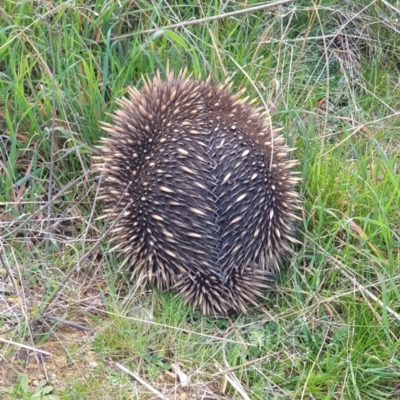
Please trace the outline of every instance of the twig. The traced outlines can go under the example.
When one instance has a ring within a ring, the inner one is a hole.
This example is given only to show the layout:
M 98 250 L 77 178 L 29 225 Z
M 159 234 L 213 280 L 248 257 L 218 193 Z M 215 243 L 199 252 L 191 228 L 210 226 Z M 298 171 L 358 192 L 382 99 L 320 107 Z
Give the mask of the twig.
M 243 387 L 237 378 L 232 372 L 228 372 L 223 375 L 224 377 L 238 393 L 242 396 L 243 400 L 250 400 L 249 396 L 246 393 Z M 222 367 L 217 363 L 215 363 L 216 366 L 218 370 L 219 370 L 221 374 L 223 371 Z M 230 367 L 226 360 L 225 353 L 224 356 L 224 361 L 226 365 L 226 366 Z
M 269 353 L 259 358 L 252 360 L 249 361 L 234 367 L 230 367 L 230 368 L 224 370 L 220 370 L 220 372 L 215 373 L 210 376 L 214 377 L 227 374 L 228 373 L 234 372 L 234 371 L 265 360 L 278 355 L 278 353 Z
M 50 56 L 52 64 L 51 69 L 51 82 L 52 98 L 51 121 L 51 126 L 48 130 L 50 142 L 50 149 L 49 172 L 48 180 L 47 199 L 48 202 L 46 212 L 47 216 L 45 236 L 45 255 L 44 272 L 45 276 L 48 276 L 49 265 L 50 249 L 51 235 L 50 231 L 52 225 L 50 220 L 52 213 L 52 206 L 51 202 L 53 189 L 53 176 L 55 160 L 54 156 L 56 119 L 56 103 L 55 94 L 56 90 L 55 83 L 55 66 L 56 64 L 53 46 L 53 42 L 50 38 L 49 45 L 50 43 Z M 49 285 L 49 280 L 45 278 L 41 300 L 43 301 L 46 297 Z M 49 34 L 51 35 L 49 27 Z
M 364 123 L 353 128 L 353 131 L 341 141 L 333 147 L 318 157 L 321 158 L 325 157 L 327 154 L 332 152 L 337 148 L 347 141 L 354 135 L 359 131 L 370 125 L 380 122 L 384 120 L 399 116 L 400 112 L 395 112 L 387 116 L 368 122 Z
M 250 13 L 294 2 L 295 0 L 282 0 L 271 3 L 265 4 L 260 5 L 227 13 L 219 14 L 211 17 L 207 17 L 190 21 L 186 21 L 175 24 L 169 25 L 162 27 L 150 29 L 139 32 L 139 33 L 144 34 L 149 34 L 154 33 L 159 31 L 168 30 L 190 26 L 197 25 L 204 23 L 223 19 L 231 17 Z M 122 39 L 126 39 L 132 37 L 138 33 L 137 32 L 119 36 L 111 39 L 113 41 Z
M 211 335 L 193 331 L 186 329 L 166 324 L 159 323 L 154 321 L 137 318 L 124 315 L 123 317 L 127 320 L 159 327 L 185 333 L 190 334 L 220 342 L 225 343 L 230 343 L 244 345 L 244 344 L 249 347 L 256 347 L 256 344 L 252 343 L 248 343 L 240 342 L 239 341 Z M 92 310 L 105 314 L 108 316 L 117 316 L 121 317 L 121 314 L 108 311 L 95 307 L 93 307 Z
M 143 380 L 136 374 L 130 371 L 120 364 L 119 363 L 111 362 L 114 365 L 121 371 L 128 375 L 134 379 L 148 390 L 150 391 L 154 394 L 159 398 L 163 400 L 169 400 L 165 395 L 154 388 L 149 384 Z
M 12 230 L 9 231 L 5 234 L 0 236 L 0 240 L 4 240 L 10 236 L 17 232 L 29 222 L 35 218 L 38 215 L 43 212 L 45 212 L 50 202 L 52 204 L 57 200 L 65 193 L 69 190 L 68 189 L 78 182 L 82 177 L 81 175 L 80 177 L 69 182 L 61 189 L 51 199 L 44 203 L 44 205 L 39 208 L 34 212 L 28 215 L 30 216 L 22 215 L 21 218 L 26 217 L 26 218 L 22 220 L 18 226 Z M 88 172 L 83 175 L 83 178 L 90 173 Z
M 376 302 L 379 306 L 383 308 L 390 314 L 400 322 L 400 315 L 393 310 L 388 306 L 386 305 L 380 300 L 370 291 L 358 282 L 355 278 L 345 271 L 346 266 L 338 260 L 332 256 L 328 255 L 328 257 L 334 267 L 336 267 L 343 276 L 350 281 L 363 293 L 372 300 Z M 324 250 L 321 245 L 316 245 L 322 250 Z M 312 239 L 308 235 L 304 235 L 309 239 Z
M 106 231 L 101 237 L 93 246 L 93 247 L 79 258 L 75 265 L 60 284 L 52 296 L 46 302 L 42 312 L 42 317 L 46 317 L 46 313 L 50 306 L 55 300 L 71 277 L 81 265 L 83 260 L 91 255 L 97 248 L 100 244 L 101 242 L 108 233 L 108 231 Z
M 385 0 L 381 0 L 383 4 L 387 5 L 386 6 L 399 14 L 400 14 L 400 10 L 392 5 L 388 2 Z
M 357 281 L 357 280 L 341 268 L 339 267 L 341 273 L 356 286 L 357 286 L 359 290 L 372 300 L 379 304 L 379 306 L 383 308 L 400 322 L 400 315 L 393 310 L 388 306 L 386 305 L 380 300 L 371 292 Z
M 0 342 L 16 346 L 22 348 L 38 353 L 40 353 L 44 355 L 52 356 L 52 354 L 42 350 L 37 349 L 33 347 L 23 344 L 8 340 L 0 338 Z
M 0 263 L 4 268 L 6 272 L 9 276 L 14 287 L 15 292 L 18 293 L 18 287 L 11 270 L 3 257 L 3 252 L 5 256 L 5 252 L 2 241 L 0 241 Z
M 48 315 L 44 317 L 47 318 L 53 321 L 58 322 L 65 325 L 72 327 L 79 330 L 89 332 L 93 332 L 94 330 L 73 322 L 61 319 L 52 315 Z
M 89 250 L 79 258 L 75 265 L 61 283 L 57 289 L 51 297 L 46 303 L 41 316 L 45 316 L 45 314 L 51 304 L 58 296 L 64 286 L 69 280 L 71 277 L 81 265 L 83 260 L 91 255 L 95 251 L 102 241 L 109 233 L 117 222 L 119 217 L 113 221 L 113 222 L 103 234 L 97 241 L 90 250 Z M 124 192 L 121 197 L 117 205 L 118 205 L 122 198 L 125 192 Z M 130 184 L 125 189 L 126 192 L 129 188 Z

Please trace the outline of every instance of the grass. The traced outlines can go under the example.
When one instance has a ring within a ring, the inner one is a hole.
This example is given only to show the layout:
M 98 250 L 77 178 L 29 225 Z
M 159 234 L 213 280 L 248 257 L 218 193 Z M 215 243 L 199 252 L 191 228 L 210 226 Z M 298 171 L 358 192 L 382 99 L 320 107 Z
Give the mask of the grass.
M 0 335 L 0 397 L 6 399 L 44 398 L 65 399 L 151 399 L 156 395 L 117 368 L 120 363 L 170 399 L 206 398 L 221 399 L 392 399 L 400 397 L 400 181 L 399 164 L 400 132 L 400 67 L 399 4 L 394 2 L 324 0 L 312 2 L 303 0 L 260 11 L 250 11 L 258 2 L 142 1 L 64 1 L 42 2 L 6 0 L 0 5 Z M 142 75 L 165 70 L 168 63 L 175 72 L 185 67 L 196 76 L 211 76 L 216 83 L 233 76 L 234 90 L 245 88 L 250 95 L 270 105 L 275 125 L 282 126 L 289 145 L 297 147 L 295 154 L 303 180 L 299 186 L 304 208 L 298 235 L 301 244 L 285 264 L 277 290 L 266 294 L 259 308 L 248 315 L 231 315 L 232 321 L 203 317 L 172 295 L 151 290 L 138 282 L 126 285 L 119 272 L 121 261 L 107 253 L 106 227 L 96 219 L 101 213 L 101 203 L 96 201 L 98 178 L 90 173 L 90 156 L 103 133 L 98 125 L 117 107 L 116 99 L 124 95 L 128 85 L 142 86 Z M 242 15 L 199 23 L 194 21 L 237 10 L 248 11 Z M 186 21 L 194 23 L 181 28 L 158 29 Z M 48 356 L 22 348 L 22 344 L 53 354 Z

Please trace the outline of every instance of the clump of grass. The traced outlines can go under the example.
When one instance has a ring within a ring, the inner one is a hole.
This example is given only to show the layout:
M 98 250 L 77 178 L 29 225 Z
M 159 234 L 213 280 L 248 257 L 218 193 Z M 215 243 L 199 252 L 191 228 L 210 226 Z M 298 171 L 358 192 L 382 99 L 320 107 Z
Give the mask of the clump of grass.
M 398 8 L 389 2 L 300 1 L 258 11 L 250 11 L 256 2 L 183 2 L 80 1 L 38 2 L 7 0 L 0 7 L 0 116 L 0 324 L 2 368 L 0 374 L 1 397 L 10 399 L 23 375 L 24 397 L 46 388 L 46 393 L 63 398 L 152 398 L 149 388 L 132 382 L 115 367 L 117 361 L 170 398 L 211 396 L 215 398 L 290 399 L 391 399 L 400 395 L 399 314 L 400 249 L 399 218 L 400 201 L 399 156 L 399 61 Z M 216 83 L 232 76 L 235 90 L 244 89 L 270 106 L 275 124 L 283 126 L 288 143 L 295 147 L 303 182 L 298 186 L 305 205 L 298 238 L 302 242 L 282 272 L 277 290 L 266 294 L 265 300 L 247 316 L 231 316 L 232 321 L 201 317 L 198 311 L 183 305 L 181 299 L 143 287 L 140 282 L 125 283 L 118 278 L 121 261 L 107 254 L 106 225 L 94 220 L 102 211 L 96 200 L 97 177 L 90 174 L 90 157 L 101 134 L 99 120 L 106 120 L 129 85 L 141 86 L 143 74 L 153 75 L 158 68 L 164 73 L 168 61 L 172 71 L 186 67 L 197 76 L 211 76 Z M 241 9 L 242 14 L 196 24 L 201 19 Z M 19 348 L 15 342 L 53 354 L 39 359 L 38 353 Z M 183 386 L 174 364 L 190 379 Z M 48 385 L 40 384 L 42 370 Z M 194 22 L 179 28 L 173 25 Z

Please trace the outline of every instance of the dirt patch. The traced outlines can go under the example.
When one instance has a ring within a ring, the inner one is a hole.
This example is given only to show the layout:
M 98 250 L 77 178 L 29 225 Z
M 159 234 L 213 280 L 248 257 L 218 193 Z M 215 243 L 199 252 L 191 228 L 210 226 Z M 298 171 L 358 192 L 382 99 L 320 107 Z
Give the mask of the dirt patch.
M 61 332 L 58 330 L 57 338 L 50 337 L 48 341 L 34 348 L 48 352 L 51 356 L 45 355 L 24 349 L 11 350 L 7 356 L 3 357 L 2 363 L 4 367 L 0 369 L 0 387 L 12 387 L 16 382 L 19 374 L 25 374 L 28 378 L 30 389 L 34 390 L 42 380 L 46 380 L 51 385 L 62 391 L 72 382 L 85 382 L 88 378 L 90 374 L 99 364 L 99 359 L 94 351 L 90 350 L 90 346 L 92 341 L 92 334 L 78 331 L 68 327 L 64 327 Z

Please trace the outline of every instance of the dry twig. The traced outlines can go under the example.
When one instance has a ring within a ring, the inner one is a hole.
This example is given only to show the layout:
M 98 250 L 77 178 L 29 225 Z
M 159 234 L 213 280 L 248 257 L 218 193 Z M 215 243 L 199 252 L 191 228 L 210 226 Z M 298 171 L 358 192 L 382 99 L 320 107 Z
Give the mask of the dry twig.
M 162 27 L 145 30 L 140 32 L 142 34 L 149 34 L 165 30 L 171 30 L 184 27 L 202 24 L 208 22 L 210 22 L 227 18 L 246 14 L 267 9 L 294 2 L 295 0 L 282 0 L 271 3 L 264 4 L 227 13 L 220 14 L 210 17 L 202 18 L 190 21 L 186 21 L 175 24 L 169 25 Z M 129 34 L 123 35 L 116 37 L 110 40 L 118 40 L 130 38 L 138 33 L 131 33 Z
M 145 381 L 142 379 L 136 374 L 130 371 L 126 368 L 120 364 L 112 362 L 112 364 L 116 366 L 118 369 L 134 379 L 148 390 L 154 394 L 159 398 L 163 400 L 169 400 L 165 395 L 157 390 Z
M 0 342 L 16 346 L 22 348 L 38 353 L 45 355 L 52 356 L 52 354 L 42 350 L 37 349 L 33 347 L 23 344 L 8 340 L 0 338 Z

